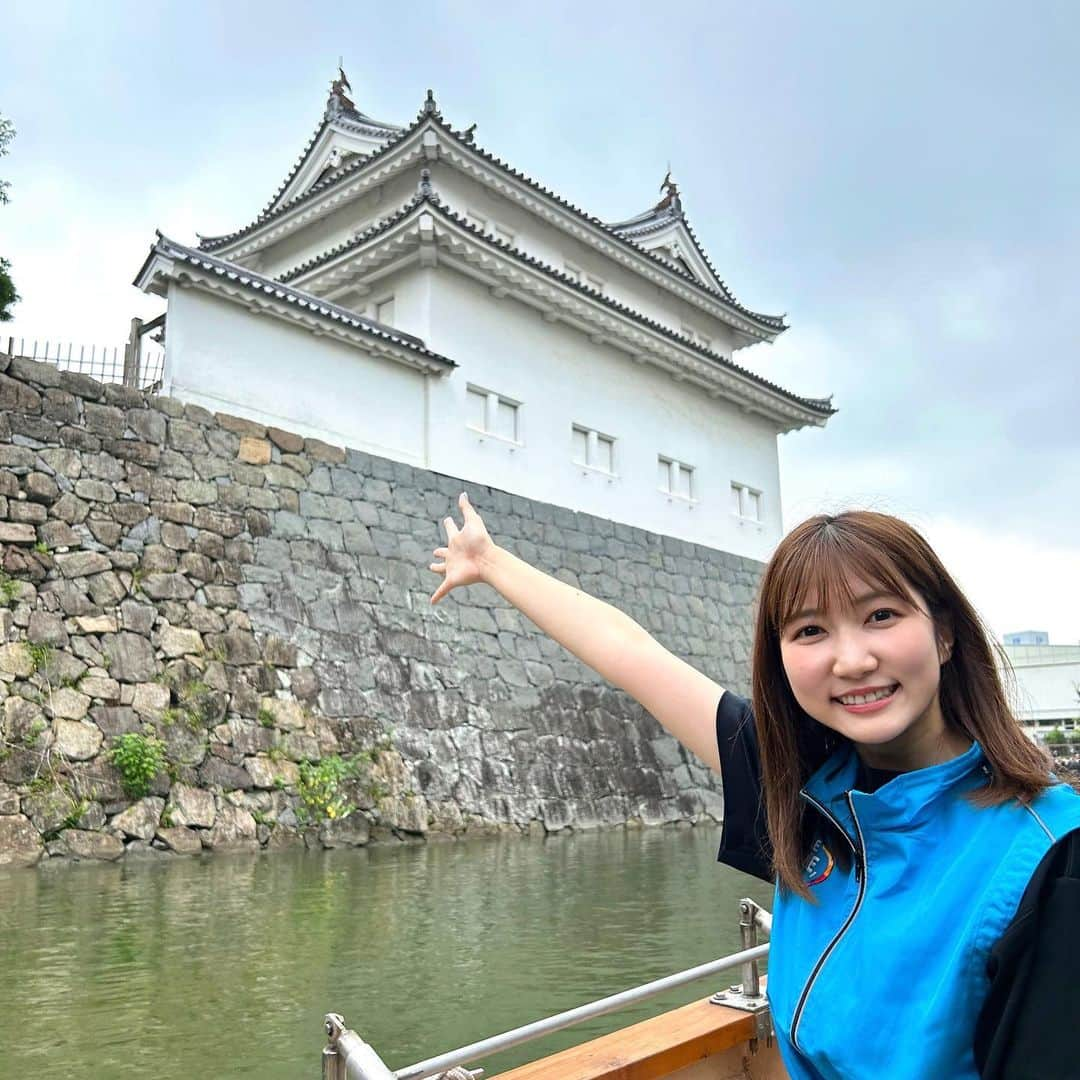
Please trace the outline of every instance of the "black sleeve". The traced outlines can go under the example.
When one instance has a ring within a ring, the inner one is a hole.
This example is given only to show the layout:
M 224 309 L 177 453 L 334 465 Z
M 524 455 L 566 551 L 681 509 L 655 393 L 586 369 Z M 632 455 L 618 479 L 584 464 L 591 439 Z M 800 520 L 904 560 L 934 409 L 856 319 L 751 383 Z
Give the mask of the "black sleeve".
M 768 838 L 762 792 L 760 761 L 753 714 L 750 702 L 726 690 L 718 703 L 716 723 L 724 801 L 724 815 L 722 837 L 718 861 L 768 882 L 774 881 L 771 845 Z
M 991 987 L 976 1023 L 975 1056 L 981 1080 L 1050 1080 L 1078 1075 L 1075 1025 L 1080 999 L 1080 828 L 1058 840 L 1037 867 L 1013 920 L 993 948 L 986 968 Z

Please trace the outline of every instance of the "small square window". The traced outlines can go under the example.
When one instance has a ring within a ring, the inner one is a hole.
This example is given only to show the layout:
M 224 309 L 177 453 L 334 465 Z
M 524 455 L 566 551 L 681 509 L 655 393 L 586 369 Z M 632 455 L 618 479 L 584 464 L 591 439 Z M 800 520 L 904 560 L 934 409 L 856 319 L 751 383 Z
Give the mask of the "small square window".
M 572 263 L 567 261 L 564 264 L 565 273 L 575 281 L 580 283 L 582 279 L 582 272 L 581 268 Z
M 395 310 L 394 297 L 390 296 L 376 302 L 375 307 L 375 315 L 376 321 L 389 325 L 393 325 L 395 316 Z
M 467 426 L 476 431 L 520 444 L 520 408 L 518 403 L 483 388 L 469 385 L 467 389 Z
M 658 487 L 665 492 L 670 493 L 672 489 L 671 472 L 672 462 L 668 459 L 661 457 L 658 460 Z
M 465 218 L 467 223 L 482 231 L 487 231 L 487 227 L 488 223 L 486 218 L 472 211 L 466 211 Z
M 486 430 L 486 423 L 487 393 L 471 388 L 467 391 L 468 403 L 468 422 L 471 427 L 481 431 Z
M 739 517 L 757 522 L 761 522 L 762 493 L 743 484 L 732 482 L 731 486 L 732 496 L 732 513 Z
M 597 468 L 610 473 L 614 473 L 614 440 L 606 436 L 598 435 L 596 441 L 596 448 L 595 461 L 590 463 Z
M 659 456 L 658 461 L 658 475 L 660 489 L 668 494 L 691 500 L 694 498 L 694 492 L 693 467 L 674 460 Z
M 584 283 L 590 288 L 599 293 L 603 293 L 604 289 L 604 283 L 598 278 L 587 274 L 584 279 Z
M 492 233 L 495 239 L 509 246 L 513 246 L 515 238 L 513 233 L 497 225 L 492 228 Z
M 518 409 L 517 405 L 499 397 L 497 404 L 495 434 L 510 441 L 517 441 L 517 427 Z
M 577 464 L 584 465 L 588 465 L 588 430 L 575 426 L 572 429 L 572 449 L 573 461 Z

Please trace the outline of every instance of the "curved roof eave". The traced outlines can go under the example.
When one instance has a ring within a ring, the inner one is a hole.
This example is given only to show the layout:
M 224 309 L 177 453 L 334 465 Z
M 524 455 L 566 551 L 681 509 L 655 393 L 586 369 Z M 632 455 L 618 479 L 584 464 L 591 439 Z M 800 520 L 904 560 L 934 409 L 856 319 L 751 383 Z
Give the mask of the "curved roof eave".
M 831 397 L 823 399 L 802 397 L 717 354 L 711 352 L 683 335 L 637 311 L 577 281 L 565 273 L 507 243 L 485 233 L 445 206 L 437 194 L 428 190 L 417 194 L 391 215 L 362 233 L 282 274 L 278 280 L 286 282 L 296 279 L 360 247 L 390 230 L 424 205 L 477 238 L 567 286 L 601 303 L 694 351 L 712 363 L 735 373 L 760 387 L 778 395 L 825 420 L 837 411 L 831 404 Z

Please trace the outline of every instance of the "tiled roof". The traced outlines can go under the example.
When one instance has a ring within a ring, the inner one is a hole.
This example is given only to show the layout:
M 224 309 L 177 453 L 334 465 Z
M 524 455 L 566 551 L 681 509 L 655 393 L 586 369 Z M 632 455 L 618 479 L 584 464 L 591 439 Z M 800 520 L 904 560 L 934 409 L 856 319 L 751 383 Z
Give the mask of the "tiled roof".
M 782 316 L 774 316 L 754 311 L 739 303 L 724 284 L 722 291 L 703 283 L 689 272 L 674 266 L 658 254 L 646 250 L 597 217 L 584 211 L 494 155 L 475 145 L 471 135 L 455 130 L 445 122 L 429 90 L 427 100 L 413 123 L 389 138 L 385 145 L 371 154 L 350 160 L 305 191 L 275 209 L 267 208 L 254 222 L 228 235 L 202 239 L 199 246 L 203 250 L 216 250 L 252 232 L 261 226 L 385 156 L 398 144 L 410 136 L 429 120 L 466 150 L 475 154 L 595 227 L 608 237 L 630 249 L 637 255 L 652 260 L 666 271 L 686 281 L 707 294 L 715 297 L 774 334 L 787 329 Z M 320 127 L 305 153 L 279 191 L 276 199 L 298 170 L 322 128 Z M 689 225 L 684 222 L 691 237 L 700 252 L 701 246 Z M 719 277 L 702 251 L 702 257 L 719 282 Z
M 158 255 L 188 264 L 257 293 L 261 293 L 322 318 L 385 340 L 451 368 L 458 366 L 455 362 L 428 349 L 421 339 L 359 315 L 352 311 L 282 282 L 261 275 L 238 265 L 178 243 L 158 233 L 156 241 L 135 280 L 137 286 L 153 258 Z
M 487 243 L 548 276 L 688 348 L 717 366 L 736 373 L 755 384 L 823 416 L 829 416 L 836 412 L 830 400 L 801 397 L 733 362 L 706 349 L 693 340 L 598 291 L 580 283 L 565 273 L 501 240 L 491 236 L 445 206 L 438 195 L 431 191 L 428 185 L 393 214 L 358 235 L 328 251 L 305 262 L 282 275 L 281 281 L 293 280 L 376 238 L 407 217 L 422 204 L 429 206 L 431 210 Z
M 687 217 L 681 210 L 677 212 L 668 207 L 661 211 L 654 207 L 630 219 L 620 222 L 608 223 L 607 227 L 632 241 L 665 228 L 674 221 L 681 222 L 702 261 L 719 284 L 723 292 L 732 303 L 740 307 L 727 285 L 720 277 L 703 247 L 697 238 Z
M 275 208 L 275 204 L 306 162 L 323 131 L 333 121 L 346 127 L 355 126 L 385 130 L 389 139 L 396 142 L 395 136 L 404 132 L 402 128 L 369 118 L 358 110 L 341 110 L 332 114 L 329 107 L 288 174 L 254 221 L 246 227 L 229 234 L 212 237 L 200 237 L 199 248 L 203 250 L 217 250 L 239 237 L 252 231 L 271 217 L 299 202 L 317 190 L 321 190 L 335 181 L 347 166 L 354 169 L 370 159 L 375 155 L 361 155 L 322 177 L 310 188 L 294 197 L 280 207 Z

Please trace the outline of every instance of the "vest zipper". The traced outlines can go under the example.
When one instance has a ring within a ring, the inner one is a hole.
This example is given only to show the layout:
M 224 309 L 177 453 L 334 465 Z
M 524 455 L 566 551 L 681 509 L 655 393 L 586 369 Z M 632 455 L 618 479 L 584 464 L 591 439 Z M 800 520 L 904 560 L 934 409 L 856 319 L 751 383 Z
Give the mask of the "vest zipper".
M 791 1030 L 791 1041 L 797 1051 L 803 1052 L 797 1041 L 798 1028 L 811 990 L 825 963 L 853 922 L 861 907 L 866 892 L 866 867 L 865 852 L 861 827 L 855 812 L 851 791 L 846 792 L 846 797 L 858 837 L 858 843 L 854 843 L 836 818 L 827 808 L 803 790 L 800 794 L 834 824 L 851 846 L 855 860 L 855 872 L 858 890 L 854 906 L 842 925 L 830 941 L 816 962 L 798 1000 L 793 1016 Z

